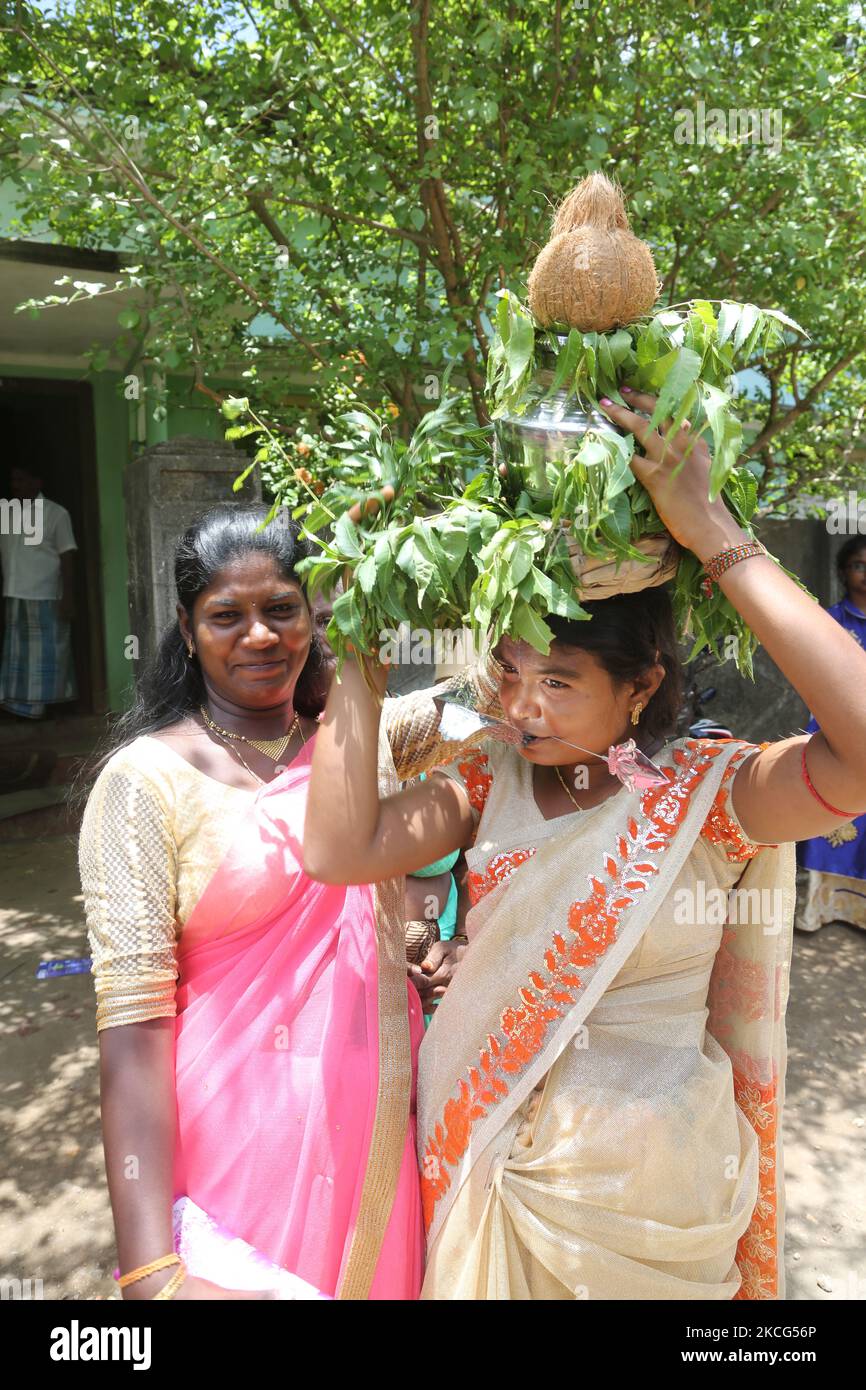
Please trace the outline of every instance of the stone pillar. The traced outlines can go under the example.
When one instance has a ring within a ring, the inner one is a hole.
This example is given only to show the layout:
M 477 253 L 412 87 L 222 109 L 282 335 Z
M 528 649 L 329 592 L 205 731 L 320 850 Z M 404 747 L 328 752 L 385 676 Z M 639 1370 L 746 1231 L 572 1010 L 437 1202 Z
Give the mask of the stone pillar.
M 127 542 L 129 561 L 129 590 L 130 632 L 138 638 L 138 662 L 147 662 L 155 650 L 161 632 L 174 619 L 176 599 L 173 571 L 174 548 L 179 537 L 196 518 L 216 505 L 260 502 L 262 494 L 257 473 L 250 474 L 240 492 L 232 492 L 232 483 L 248 463 L 247 456 L 232 445 L 184 435 L 148 447 L 127 466 L 125 477 Z

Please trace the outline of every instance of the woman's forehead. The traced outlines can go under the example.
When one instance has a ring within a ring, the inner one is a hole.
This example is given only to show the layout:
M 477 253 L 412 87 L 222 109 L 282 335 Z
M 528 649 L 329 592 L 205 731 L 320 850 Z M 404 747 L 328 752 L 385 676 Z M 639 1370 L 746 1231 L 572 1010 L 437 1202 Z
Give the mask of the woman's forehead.
M 567 645 L 555 639 L 551 644 L 550 651 L 546 656 L 525 641 L 504 636 L 496 646 L 494 653 L 499 659 L 515 665 L 522 669 L 539 673 L 554 673 L 571 674 L 600 666 L 596 654 L 579 647 Z
M 225 565 L 214 576 L 203 592 L 203 597 L 218 593 L 246 593 L 277 590 L 303 592 L 297 578 L 286 574 L 273 556 L 258 551 L 236 558 Z

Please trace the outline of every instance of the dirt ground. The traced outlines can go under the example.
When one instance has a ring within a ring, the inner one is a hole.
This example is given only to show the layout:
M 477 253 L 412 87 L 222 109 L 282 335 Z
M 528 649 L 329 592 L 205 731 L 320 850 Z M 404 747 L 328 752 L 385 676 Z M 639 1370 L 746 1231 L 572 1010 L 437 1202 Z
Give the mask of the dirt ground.
M 113 1292 L 114 1249 L 110 1210 L 104 1181 L 99 1126 L 97 1061 L 92 984 L 89 974 L 39 981 L 35 977 L 40 959 L 88 955 L 73 839 L 67 837 L 0 844 L 0 1214 L 0 1277 L 41 1279 L 46 1299 L 104 1298 Z M 793 1300 L 866 1298 L 866 1015 L 866 934 L 836 923 L 811 936 L 795 935 L 788 1023 L 789 1057 L 784 1143 L 787 1180 L 787 1297 Z

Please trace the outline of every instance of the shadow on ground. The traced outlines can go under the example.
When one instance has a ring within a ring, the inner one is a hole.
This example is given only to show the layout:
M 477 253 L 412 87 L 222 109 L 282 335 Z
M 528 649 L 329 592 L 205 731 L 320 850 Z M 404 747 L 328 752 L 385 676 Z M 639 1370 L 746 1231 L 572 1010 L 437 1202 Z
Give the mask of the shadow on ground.
M 99 1123 L 95 1013 L 91 978 L 87 975 L 36 981 L 40 959 L 88 955 L 73 838 L 61 837 L 0 845 L 0 960 L 0 1124 L 4 1133 L 0 1153 L 0 1276 L 42 1279 L 45 1298 L 102 1298 L 113 1292 L 114 1245 L 110 1211 L 104 1179 Z M 866 1036 L 866 933 L 834 923 L 813 935 L 795 934 L 788 1021 L 789 1057 L 784 1137 L 787 1181 L 787 1264 L 789 1300 L 866 1298 L 866 1185 L 864 1181 Z

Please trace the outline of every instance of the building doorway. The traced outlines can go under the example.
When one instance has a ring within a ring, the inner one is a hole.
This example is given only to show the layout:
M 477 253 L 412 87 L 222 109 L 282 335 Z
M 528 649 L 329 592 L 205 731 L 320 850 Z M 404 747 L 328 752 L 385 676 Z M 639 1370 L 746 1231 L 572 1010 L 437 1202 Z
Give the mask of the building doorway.
M 76 714 L 103 713 L 107 707 L 101 579 L 99 516 L 92 391 L 88 383 L 37 377 L 27 378 L 4 376 L 0 379 L 0 437 L 3 441 L 0 496 L 8 496 L 10 470 L 18 460 L 43 477 L 44 495 L 68 509 L 77 545 L 75 609 L 72 638 L 78 694 L 77 702 L 56 708 Z

